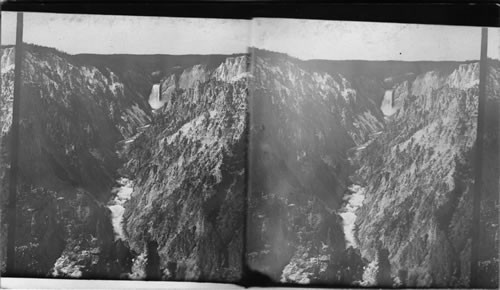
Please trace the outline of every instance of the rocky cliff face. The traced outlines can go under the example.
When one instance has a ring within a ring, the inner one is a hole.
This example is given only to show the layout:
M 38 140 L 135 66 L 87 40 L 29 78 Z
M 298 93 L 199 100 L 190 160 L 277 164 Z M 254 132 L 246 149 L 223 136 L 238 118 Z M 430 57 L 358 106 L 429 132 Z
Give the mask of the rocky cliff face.
M 375 262 L 380 251 L 387 251 L 391 278 L 402 285 L 412 287 L 426 286 L 441 287 L 467 287 L 469 282 L 470 262 L 470 229 L 474 176 L 474 166 L 478 97 L 478 63 L 462 65 L 450 74 L 444 74 L 434 70 L 418 76 L 415 80 L 402 82 L 394 87 L 395 114 L 387 118 L 385 131 L 371 140 L 366 147 L 357 150 L 354 161 L 360 166 L 353 175 L 354 180 L 366 187 L 364 206 L 360 209 L 357 224 L 357 235 L 363 257 Z M 498 79 L 498 66 L 493 66 L 488 79 L 492 90 L 495 85 L 492 80 Z M 490 216 L 485 222 L 487 230 L 497 226 Z M 490 105 L 499 106 L 491 103 L 499 96 L 489 91 Z M 486 194 L 490 199 L 495 195 L 490 192 Z M 489 124 L 495 128 L 495 121 Z M 490 129 L 490 133 L 499 134 Z
M 408 286 L 465 287 L 469 284 L 471 210 L 475 170 L 474 166 L 478 99 L 478 63 L 432 65 L 432 69 L 416 75 L 407 73 L 401 76 L 374 78 L 352 75 L 349 81 L 341 75 L 316 69 L 310 64 L 280 54 L 257 50 L 255 54 L 252 105 L 249 209 L 247 250 L 250 268 L 268 276 L 276 282 L 374 286 Z M 487 288 L 497 285 L 498 261 L 496 252 L 498 241 L 498 147 L 498 62 L 491 62 L 488 83 L 487 126 L 483 184 L 482 227 L 481 265 Z M 389 93 L 384 105 L 384 91 Z
M 206 56 L 119 56 L 69 55 L 50 48 L 27 45 L 24 53 L 19 152 L 20 162 L 16 248 L 16 275 L 35 276 L 209 280 L 235 281 L 241 276 L 243 241 L 244 174 L 246 150 L 246 115 L 247 109 L 246 56 Z M 2 48 L 2 136 L 2 158 L 7 154 L 5 145 L 10 127 L 13 80 L 13 47 Z M 0 174 L 5 175 L 7 163 L 2 163 Z
M 358 94 L 343 76 L 311 71 L 300 65 L 300 61 L 284 55 L 271 55 L 258 49 L 254 55 L 254 80 L 252 84 L 251 114 L 250 189 L 249 195 L 247 252 L 250 268 L 266 274 L 274 281 L 298 283 L 328 283 L 345 284 L 361 278 L 363 264 L 359 256 L 352 249 L 347 252 L 340 213 L 343 198 L 350 185 L 349 177 L 352 167 L 349 161 L 348 149 L 367 141 L 369 136 L 383 129 L 383 120 L 380 113 L 373 113 L 376 107 L 366 94 Z M 347 262 L 352 266 L 349 271 L 343 264 Z
M 144 103 L 132 98 L 116 75 L 109 70 L 102 70 L 75 62 L 72 57 L 52 49 L 27 45 L 24 52 L 22 85 L 21 92 L 20 133 L 18 189 L 18 209 L 16 245 L 16 275 L 31 276 L 45 276 L 49 275 L 79 277 L 111 275 L 116 278 L 127 264 L 120 265 L 114 252 L 120 246 L 115 244 L 108 211 L 105 205 L 110 196 L 110 191 L 115 182 L 117 168 L 122 164 L 116 152 L 116 142 L 135 133 L 137 127 L 149 119 Z M 2 101 L 11 103 L 13 83 L 13 48 L 3 48 L 2 53 Z M 2 126 L 8 131 L 8 121 Z
M 138 253 L 157 256 L 153 269 L 160 279 L 234 281 L 241 278 L 243 247 L 245 184 L 247 92 L 246 69 L 247 57 L 242 56 L 227 59 L 213 71 L 198 65 L 186 69 L 179 75 L 166 76 L 160 83 L 159 98 L 163 106 L 157 108 L 150 126 L 127 145 L 125 156 L 130 158 L 123 171 L 134 180 L 134 190 L 130 201 L 126 204 L 125 219 L 125 229 L 131 248 Z

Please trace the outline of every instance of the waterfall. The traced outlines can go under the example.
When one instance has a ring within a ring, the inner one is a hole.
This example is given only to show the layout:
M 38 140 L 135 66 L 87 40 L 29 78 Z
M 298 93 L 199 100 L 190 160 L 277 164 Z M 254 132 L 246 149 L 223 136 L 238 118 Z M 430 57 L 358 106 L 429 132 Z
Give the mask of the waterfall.
M 384 96 L 382 103 L 380 108 L 385 116 L 390 116 L 396 112 L 396 108 L 394 108 L 393 103 L 393 90 L 386 90 Z
M 160 84 L 154 84 L 152 87 L 148 102 L 152 109 L 156 110 L 157 109 L 161 108 L 164 104 L 165 103 L 160 100 Z

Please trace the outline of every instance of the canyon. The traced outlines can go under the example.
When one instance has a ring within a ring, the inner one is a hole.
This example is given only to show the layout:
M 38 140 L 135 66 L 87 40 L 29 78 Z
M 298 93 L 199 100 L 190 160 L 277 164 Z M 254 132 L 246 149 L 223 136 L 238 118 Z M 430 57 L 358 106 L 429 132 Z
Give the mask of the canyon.
M 236 282 L 255 283 L 257 276 L 272 284 L 305 284 L 346 286 L 467 287 L 469 282 L 470 225 L 474 179 L 479 70 L 478 62 L 393 62 L 302 60 L 284 54 L 253 48 L 251 55 L 70 55 L 45 46 L 25 45 L 23 68 L 20 131 L 16 252 L 17 276 Z M 498 196 L 499 180 L 498 147 L 500 91 L 500 62 L 490 59 L 487 83 L 486 125 L 484 139 L 481 265 L 484 287 L 498 286 Z M 5 204 L 9 178 L 9 134 L 12 121 L 14 47 L 1 47 L 2 91 L 0 101 L 0 169 L 1 205 Z M 4 254 L 6 237 L 0 236 L 0 245 Z
M 249 235 L 253 238 L 247 243 L 248 263 L 252 269 L 266 274 L 273 281 L 295 284 L 396 287 L 467 287 L 469 283 L 471 213 L 475 166 L 475 150 L 478 98 L 479 64 L 474 62 L 456 63 L 445 62 L 395 63 L 352 61 L 349 68 L 349 61 L 304 61 L 279 53 L 255 49 L 253 93 L 251 97 L 252 111 L 249 207 Z M 488 144 L 484 150 L 483 169 L 488 172 L 484 180 L 482 211 L 482 268 L 485 288 L 497 286 L 498 260 L 494 252 L 498 247 L 498 191 L 498 148 L 498 120 L 499 98 L 497 85 L 499 76 L 499 61 L 490 60 L 487 82 L 488 130 L 484 137 Z

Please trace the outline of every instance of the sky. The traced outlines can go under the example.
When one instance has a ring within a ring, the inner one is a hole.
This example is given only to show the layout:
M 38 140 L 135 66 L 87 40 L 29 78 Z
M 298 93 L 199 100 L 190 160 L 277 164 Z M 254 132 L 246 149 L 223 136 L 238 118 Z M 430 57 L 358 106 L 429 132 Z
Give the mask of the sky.
M 480 58 L 480 50 L 481 28 L 477 27 L 382 23 L 287 19 L 255 18 L 252 24 L 252 46 L 285 53 L 303 59 L 325 59 L 340 60 L 351 59 L 374 60 L 405 60 L 409 61 L 426 60 L 476 60 Z M 489 28 L 489 39 L 488 56 L 499 59 L 499 47 L 500 29 L 496 28 Z
M 227 54 L 247 52 L 249 37 L 249 26 L 246 20 L 155 17 L 70 14 L 40 13 L 24 13 L 24 31 L 23 36 L 24 42 L 33 43 L 45 46 L 53 47 L 71 54 L 85 53 L 112 54 L 128 53 L 133 54 Z M 2 12 L 1 44 L 15 44 L 15 36 L 16 12 Z
M 259 18 L 252 20 L 151 17 L 40 13 L 24 13 L 24 41 L 45 46 L 53 47 L 71 54 L 84 53 L 113 54 L 123 53 L 138 54 L 229 54 L 246 52 L 249 45 L 274 51 L 283 52 L 302 59 L 331 59 L 335 60 L 350 59 L 377 60 L 475 60 L 479 59 L 481 29 L 477 27 L 361 22 Z M 1 44 L 14 44 L 16 12 L 2 12 Z M 500 28 L 490 28 L 488 56 L 498 59 L 500 54 Z

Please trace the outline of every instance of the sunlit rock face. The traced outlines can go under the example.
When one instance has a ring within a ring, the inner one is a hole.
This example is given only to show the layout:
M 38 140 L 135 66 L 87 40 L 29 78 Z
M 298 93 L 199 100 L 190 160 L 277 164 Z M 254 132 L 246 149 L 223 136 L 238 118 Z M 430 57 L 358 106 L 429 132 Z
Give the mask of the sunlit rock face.
M 216 80 L 232 83 L 241 79 L 249 76 L 249 73 L 247 63 L 248 59 L 241 57 L 234 57 L 226 59 L 224 67 L 219 67 L 214 73 L 213 76 Z
M 208 77 L 208 72 L 206 71 L 206 67 L 202 65 L 196 65 L 191 68 L 184 70 L 182 74 L 180 76 L 178 82 L 179 88 L 186 90 L 192 88 L 193 88 L 200 83 L 203 83 L 207 81 Z M 245 68 L 245 66 L 242 67 Z
M 157 253 L 157 266 L 161 279 L 233 281 L 241 279 L 243 246 L 245 186 L 246 139 L 247 91 L 246 66 L 248 60 L 246 56 L 228 58 L 212 71 L 197 65 L 185 69 L 178 79 L 173 75 L 163 78 L 160 98 L 165 101 L 165 105 L 157 110 L 150 126 L 128 145 L 125 153 L 130 159 L 125 168 L 129 175 L 134 177 L 134 190 L 125 210 L 125 232 L 132 249 L 139 253 Z

